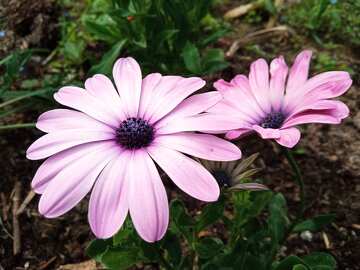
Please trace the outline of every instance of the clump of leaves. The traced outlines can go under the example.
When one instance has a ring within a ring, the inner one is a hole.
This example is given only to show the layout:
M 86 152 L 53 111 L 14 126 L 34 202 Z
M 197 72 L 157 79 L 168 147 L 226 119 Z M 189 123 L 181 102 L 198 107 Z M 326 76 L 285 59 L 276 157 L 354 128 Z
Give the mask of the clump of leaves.
M 246 270 L 250 269 L 265 270 L 314 270 L 319 269 L 336 270 L 336 260 L 329 254 L 316 252 L 300 258 L 293 255 L 277 260 L 279 250 L 290 233 L 297 233 L 308 230 L 316 232 L 334 220 L 334 215 L 323 215 L 306 220 L 291 223 L 288 216 L 286 201 L 282 194 L 275 194 L 269 191 L 254 192 L 244 191 L 224 193 L 217 202 L 208 205 L 195 217 L 190 215 L 182 202 L 176 199 L 171 202 L 171 220 L 169 229 L 164 238 L 156 244 L 149 244 L 141 240 L 137 235 L 129 218 L 121 229 L 112 239 L 104 240 L 94 240 L 87 249 L 87 255 L 100 262 L 109 269 L 127 269 L 136 263 L 149 264 L 157 263 L 163 269 L 199 269 L 203 270 L 222 269 L 233 269 Z M 221 235 L 213 228 L 222 228 L 226 235 Z
M 70 37 L 63 39 L 71 43 L 70 45 L 64 42 L 63 47 L 67 55 L 71 52 L 77 52 L 72 58 L 76 61 L 80 60 L 80 55 L 86 55 L 94 64 L 89 73 L 103 73 L 107 74 L 111 72 L 111 67 L 116 58 L 122 53 L 133 56 L 141 62 L 146 71 L 158 71 L 166 73 L 204 74 L 214 72 L 224 68 L 228 65 L 224 60 L 224 55 L 222 50 L 210 47 L 217 39 L 226 33 L 227 29 L 210 15 L 212 0 L 201 0 L 197 1 L 187 0 L 175 0 L 171 1 L 163 0 L 97 0 L 88 2 L 84 12 L 80 16 L 82 26 L 81 31 L 74 32 L 74 24 L 62 24 L 67 27 L 66 31 Z M 90 40 L 107 45 L 107 50 L 102 57 L 101 61 L 83 52 L 85 47 L 83 43 L 85 39 L 87 44 Z M 76 50 L 66 50 L 70 47 L 76 48 Z
M 305 0 L 291 6 L 284 16 L 285 21 L 293 27 L 306 34 L 310 34 L 317 42 L 321 44 L 325 41 L 339 40 L 344 41 L 353 46 L 360 46 L 360 1 L 346 0 L 341 1 L 333 0 Z

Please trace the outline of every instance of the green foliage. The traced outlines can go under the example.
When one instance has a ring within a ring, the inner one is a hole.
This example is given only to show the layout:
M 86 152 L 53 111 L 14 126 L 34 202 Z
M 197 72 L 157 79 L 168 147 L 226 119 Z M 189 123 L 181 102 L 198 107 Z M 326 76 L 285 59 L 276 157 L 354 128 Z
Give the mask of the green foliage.
M 160 71 L 168 73 L 203 74 L 221 70 L 227 66 L 221 49 L 207 48 L 228 31 L 209 14 L 212 0 L 193 1 L 189 0 L 177 0 L 173 1 L 159 0 L 154 1 L 144 0 L 97 0 L 88 2 L 84 12 L 79 15 L 82 23 L 81 32 L 75 33 L 71 29 L 78 26 L 73 23 L 63 25 L 70 29 L 65 31 L 67 35 L 64 39 L 63 50 L 64 55 L 75 60 L 83 53 L 84 48 L 80 42 L 85 40 L 105 43 L 109 50 L 99 63 L 91 69 L 90 73 L 109 71 L 108 66 L 123 52 L 136 58 L 142 63 L 146 73 L 150 71 Z M 73 47 L 72 54 L 65 49 L 69 46 Z M 89 60 L 97 61 L 88 54 Z
M 339 40 L 344 42 L 348 45 L 356 46 L 360 46 L 360 2 L 356 0 L 344 0 L 340 1 L 328 0 L 304 0 L 292 6 L 286 13 L 284 17 L 284 20 L 303 34 L 309 34 L 316 41 L 321 44 L 325 41 Z
M 336 262 L 331 255 L 324 253 L 315 253 L 301 257 L 291 255 L 281 260 L 277 260 L 279 249 L 284 243 L 292 228 L 294 232 L 299 232 L 303 229 L 318 230 L 333 219 L 333 215 L 324 215 L 291 225 L 287 213 L 286 199 L 280 193 L 274 194 L 269 191 L 253 192 L 247 191 L 225 192 L 218 201 L 205 206 L 201 213 L 191 217 L 181 200 L 172 200 L 170 208 L 171 219 L 169 229 L 164 238 L 156 244 L 150 244 L 145 242 L 138 237 L 129 218 L 121 229 L 112 239 L 92 241 L 87 250 L 87 255 L 100 262 L 109 269 L 125 269 L 137 263 L 157 263 L 164 269 L 190 269 L 197 265 L 200 270 L 231 269 L 246 270 L 250 269 L 265 270 L 319 270 L 323 269 L 332 270 L 336 268 Z M 226 235 L 218 235 L 211 229 L 215 226 L 225 226 Z M 229 216 L 226 209 L 231 209 L 234 214 Z

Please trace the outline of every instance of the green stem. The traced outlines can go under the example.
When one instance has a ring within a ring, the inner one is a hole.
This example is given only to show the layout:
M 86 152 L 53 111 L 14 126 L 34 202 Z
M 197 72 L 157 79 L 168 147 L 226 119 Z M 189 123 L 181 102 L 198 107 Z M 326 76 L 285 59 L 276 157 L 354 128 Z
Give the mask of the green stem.
M 21 123 L 19 124 L 13 124 L 0 126 L 0 130 L 14 129 L 21 128 L 30 128 L 35 127 L 35 123 Z
M 297 216 L 298 218 L 303 216 L 305 209 L 305 195 L 304 184 L 301 172 L 299 167 L 291 151 L 287 148 L 283 148 L 283 151 L 295 175 L 295 179 L 300 189 L 300 212 Z

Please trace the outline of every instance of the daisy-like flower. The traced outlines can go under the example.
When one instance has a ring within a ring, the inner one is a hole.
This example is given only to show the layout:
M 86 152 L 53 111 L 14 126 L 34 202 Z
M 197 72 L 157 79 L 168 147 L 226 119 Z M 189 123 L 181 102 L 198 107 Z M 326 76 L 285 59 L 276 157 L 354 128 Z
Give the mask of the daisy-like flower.
M 255 191 L 260 190 L 268 190 L 267 187 L 259 183 L 252 182 L 248 182 L 253 175 L 260 170 L 257 168 L 251 168 L 251 167 L 258 156 L 258 153 L 252 155 L 245 159 L 242 159 L 240 162 L 236 161 L 227 162 L 223 161 L 212 161 L 199 159 L 204 166 L 207 170 L 211 172 L 217 181 L 220 187 L 224 187 L 232 189 L 251 190 Z
M 166 192 L 154 162 L 158 164 L 179 188 L 193 197 L 205 201 L 216 201 L 219 195 L 219 187 L 213 176 L 199 163 L 186 155 L 212 160 L 238 160 L 241 156 L 241 152 L 236 146 L 227 141 L 208 134 L 195 133 L 195 131 L 215 131 L 219 129 L 235 128 L 235 123 L 231 120 L 218 122 L 221 117 L 203 112 L 221 100 L 221 95 L 216 91 L 192 95 L 196 91 L 204 86 L 205 82 L 198 77 L 186 78 L 178 76 L 163 76 L 157 73 L 149 74 L 143 80 L 139 64 L 132 58 L 121 58 L 114 64 L 113 75 L 116 86 L 105 75 L 96 75 L 86 80 L 84 89 L 72 86 L 63 87 L 54 95 L 55 101 L 73 109 L 57 109 L 46 112 L 40 116 L 36 124 L 37 128 L 47 133 L 32 144 L 27 151 L 27 158 L 34 160 L 47 158 L 37 171 L 32 182 L 33 189 L 41 195 L 39 206 L 40 213 L 49 218 L 55 218 L 69 211 L 92 190 L 89 205 L 88 219 L 92 230 L 98 238 L 108 238 L 115 234 L 123 224 L 128 212 L 139 235 L 148 242 L 156 241 L 162 238 L 167 229 L 169 217 L 168 200 Z
M 264 59 L 259 59 L 251 64 L 249 76 L 237 75 L 229 82 L 219 80 L 213 85 L 225 98 L 207 111 L 209 112 L 224 115 L 224 119 L 238 121 L 238 128 L 227 132 L 226 138 L 235 139 L 250 133 L 256 132 L 264 139 L 273 139 L 281 145 L 291 148 L 297 144 L 300 138 L 300 132 L 295 126 L 308 123 L 315 123 L 338 124 L 349 115 L 349 109 L 343 102 L 330 99 L 340 96 L 350 88 L 352 81 L 348 73 L 343 71 L 333 71 L 321 73 L 308 79 L 309 66 L 312 52 L 307 50 L 302 52 L 297 56 L 293 65 L 289 70 L 282 56 L 271 61 L 270 68 Z

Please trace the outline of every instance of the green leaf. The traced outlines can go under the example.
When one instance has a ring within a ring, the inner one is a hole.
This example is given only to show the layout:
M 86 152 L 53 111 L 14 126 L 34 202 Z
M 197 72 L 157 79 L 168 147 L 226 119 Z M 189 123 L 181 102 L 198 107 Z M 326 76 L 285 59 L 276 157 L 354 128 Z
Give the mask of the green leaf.
M 176 233 L 180 233 L 184 235 L 187 239 L 190 243 L 193 239 L 192 232 L 192 228 L 194 224 L 193 219 L 188 215 L 184 206 L 182 202 L 178 200 L 173 200 L 171 203 L 170 207 L 171 217 L 173 222 L 171 224 L 172 228 Z
M 292 270 L 309 270 L 309 268 L 308 268 L 302 264 L 298 264 L 294 266 L 293 266 Z
M 282 194 L 280 193 L 279 193 L 275 195 L 270 203 L 269 207 L 269 211 L 270 215 L 268 219 L 268 224 L 270 233 L 272 237 L 273 242 L 276 243 L 280 243 L 284 237 L 289 221 L 287 216 L 286 201 Z
M 182 56 L 184 62 L 187 69 L 191 72 L 195 74 L 200 74 L 201 72 L 201 61 L 200 54 L 198 49 L 193 43 L 187 42 L 187 43 L 183 49 L 181 56 Z
M 203 57 L 203 68 L 202 73 L 212 73 L 218 71 L 219 71 L 225 68 L 229 65 L 224 59 L 224 54 L 223 50 L 219 49 L 209 49 Z
M 84 41 L 80 40 L 76 40 L 78 41 L 68 41 L 65 43 L 63 51 L 64 57 L 76 63 L 81 63 L 83 59 L 82 58 L 85 47 L 86 46 Z
M 303 259 L 310 268 L 311 266 L 311 270 L 332 270 L 336 269 L 336 265 L 337 265 L 336 261 L 333 256 L 327 253 L 321 252 L 315 252 L 311 254 L 303 257 Z
M 197 243 L 195 244 L 195 248 L 200 258 L 204 258 L 205 259 L 209 258 L 214 257 L 224 249 L 224 245 L 220 238 L 215 238 L 211 237 L 207 237 L 202 239 Z
M 205 206 L 204 209 L 200 215 L 197 220 L 196 229 L 197 233 L 198 232 L 202 230 L 208 226 L 211 225 L 217 221 L 223 216 L 225 207 L 225 202 L 223 197 L 220 197 L 220 198 L 217 202 L 211 203 Z
M 312 232 L 318 231 L 328 224 L 332 222 L 336 217 L 336 215 L 334 214 L 323 214 L 325 215 L 320 215 L 310 219 L 306 220 L 295 225 L 294 229 L 293 227 L 293 232 L 300 232 L 308 230 L 309 231 L 314 231 Z
M 290 255 L 281 261 L 274 269 L 275 270 L 289 270 L 296 265 L 300 264 L 304 265 L 305 263 L 302 259 L 296 256 L 292 255 Z
M 141 250 L 137 248 L 114 247 L 109 249 L 105 252 L 101 258 L 101 261 L 107 268 L 115 270 L 119 270 L 126 269 L 139 262 L 140 260 L 139 253 L 140 255 Z
M 111 248 L 111 239 L 105 239 L 107 240 L 99 239 L 95 239 L 97 240 L 93 240 L 86 249 L 85 252 L 85 254 L 91 258 L 95 259 L 95 260 L 100 262 L 101 260 L 102 255 L 107 251 L 110 246 Z
M 162 248 L 167 252 L 167 256 L 169 260 L 174 264 L 172 265 L 179 265 L 181 260 L 182 253 L 181 244 L 179 239 L 176 234 L 175 234 L 170 231 L 168 231 L 165 236 L 164 240 L 162 244 Z
M 98 73 L 103 74 L 110 74 L 112 69 L 112 67 L 115 61 L 118 57 L 121 51 L 125 44 L 126 44 L 127 40 L 122 40 L 117 43 L 105 54 L 104 55 L 101 60 L 100 63 L 92 67 L 89 72 L 92 74 Z

